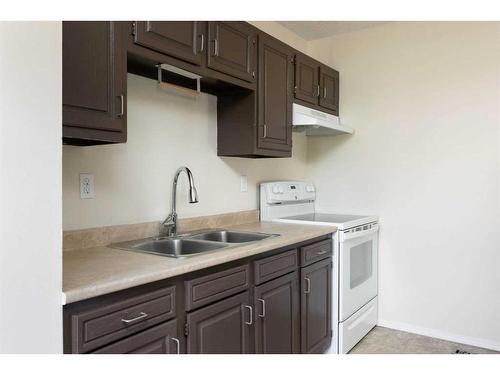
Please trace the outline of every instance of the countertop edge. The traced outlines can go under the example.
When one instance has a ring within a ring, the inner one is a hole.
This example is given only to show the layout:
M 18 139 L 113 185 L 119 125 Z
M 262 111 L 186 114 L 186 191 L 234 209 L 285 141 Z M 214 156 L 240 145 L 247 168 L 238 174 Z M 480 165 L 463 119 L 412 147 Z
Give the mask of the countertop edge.
M 192 265 L 188 271 L 176 270 L 176 268 L 182 268 L 187 266 L 181 264 L 177 267 L 171 267 L 164 271 L 143 275 L 130 279 L 125 282 L 122 280 L 109 282 L 100 286 L 94 286 L 84 287 L 62 292 L 61 301 L 63 306 L 88 299 L 131 288 L 193 272 L 252 256 L 270 251 L 326 235 L 335 233 L 338 229 L 334 226 L 314 226 L 314 233 L 307 235 L 302 234 L 294 237 L 286 236 L 286 240 L 282 243 L 278 245 L 272 243 L 255 250 L 250 250 L 244 254 L 238 253 L 233 256 L 225 254 L 223 259 L 215 259 L 211 258 L 200 262 L 196 265 Z M 256 244 L 235 247 L 231 250 L 237 249 L 241 250 Z

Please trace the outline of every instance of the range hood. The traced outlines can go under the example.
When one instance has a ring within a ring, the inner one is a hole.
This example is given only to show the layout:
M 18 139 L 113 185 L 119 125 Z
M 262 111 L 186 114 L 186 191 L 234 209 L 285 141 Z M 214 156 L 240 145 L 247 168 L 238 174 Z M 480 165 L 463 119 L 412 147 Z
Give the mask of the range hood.
M 330 135 L 353 134 L 354 130 L 346 126 L 341 125 L 338 116 L 316 110 L 294 103 L 293 104 L 293 126 L 292 130 L 295 132 L 304 132 L 308 136 L 323 136 Z

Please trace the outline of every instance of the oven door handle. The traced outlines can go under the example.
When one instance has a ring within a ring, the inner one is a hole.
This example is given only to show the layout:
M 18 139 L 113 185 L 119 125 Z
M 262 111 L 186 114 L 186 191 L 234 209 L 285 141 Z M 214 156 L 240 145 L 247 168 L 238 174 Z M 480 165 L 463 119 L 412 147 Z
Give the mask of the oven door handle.
M 379 224 L 374 224 L 370 229 L 354 232 L 347 232 L 342 233 L 341 241 L 343 242 L 343 241 L 361 237 L 369 235 L 378 232 L 379 228 Z

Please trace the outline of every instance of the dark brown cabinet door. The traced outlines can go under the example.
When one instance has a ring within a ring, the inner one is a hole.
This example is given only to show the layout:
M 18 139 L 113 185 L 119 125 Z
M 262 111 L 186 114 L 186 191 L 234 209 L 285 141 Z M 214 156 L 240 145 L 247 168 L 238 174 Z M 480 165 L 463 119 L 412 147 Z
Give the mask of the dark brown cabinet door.
M 133 30 L 135 43 L 152 49 L 158 52 L 178 58 L 200 66 L 203 62 L 204 53 L 206 46 L 206 22 L 194 21 L 136 21 Z
M 249 353 L 250 349 L 250 328 L 253 327 L 253 310 L 250 305 L 249 296 L 249 292 L 244 292 L 234 296 L 187 314 L 187 352 L 190 354 L 242 354 Z
M 331 323 L 332 318 L 331 303 L 331 288 L 332 278 L 331 274 L 332 262 L 331 258 L 313 264 L 307 267 L 301 269 L 301 288 L 302 292 L 301 299 L 301 349 L 302 353 L 323 353 L 329 346 L 332 338 Z
M 315 61 L 307 56 L 298 53 L 295 58 L 295 98 L 299 99 L 312 104 L 318 104 L 319 91 L 319 80 L 318 76 L 319 72 L 319 63 Z
M 331 68 L 324 66 L 320 66 L 320 93 L 319 106 L 329 109 L 333 111 L 338 115 L 339 93 L 339 73 Z
M 259 116 L 258 145 L 259 148 L 283 151 L 291 154 L 292 140 L 292 97 L 293 75 L 292 52 L 289 47 L 275 39 L 266 35 L 261 35 L 259 42 L 259 84 L 258 109 Z
M 256 311 L 256 320 L 255 324 L 256 330 L 255 340 L 256 346 L 256 353 L 263 354 L 281 354 L 300 353 L 300 318 L 299 301 L 300 295 L 298 286 L 299 280 L 297 271 L 294 272 L 263 284 L 255 288 L 255 295 L 254 304 Z
M 93 354 L 179 354 L 184 352 L 182 348 L 181 339 L 179 338 L 177 320 L 172 321 L 159 325 L 155 327 L 134 335 L 93 352 Z
M 208 32 L 208 52 L 207 67 L 218 71 L 249 82 L 255 82 L 257 35 L 255 29 L 242 22 L 230 22 L 214 21 L 209 23 Z
M 118 142 L 126 142 L 126 49 L 123 42 L 123 33 L 120 23 L 114 22 L 63 22 L 63 137 L 67 143 L 77 143 L 81 142 L 91 144 Z

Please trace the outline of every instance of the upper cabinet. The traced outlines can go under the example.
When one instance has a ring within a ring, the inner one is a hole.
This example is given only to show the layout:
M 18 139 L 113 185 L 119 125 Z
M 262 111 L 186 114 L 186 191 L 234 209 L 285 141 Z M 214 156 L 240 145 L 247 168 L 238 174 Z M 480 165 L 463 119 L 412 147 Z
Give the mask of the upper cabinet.
M 63 139 L 66 144 L 87 145 L 122 142 L 126 142 L 126 88 L 127 60 L 122 30 L 118 22 L 63 22 L 63 88 L 62 96 L 63 102 Z
M 291 134 L 292 112 L 292 93 L 291 88 L 293 85 L 293 52 L 288 46 L 273 38 L 267 35 L 263 35 L 260 40 L 259 47 L 259 71 L 258 94 L 258 148 L 278 151 L 282 151 L 284 156 L 290 156 L 292 144 Z
M 339 73 L 333 69 L 303 54 L 298 53 L 295 57 L 295 76 L 294 97 L 296 102 L 306 106 L 338 115 L 339 91 Z
M 217 96 L 217 152 L 219 156 L 252 157 L 290 157 L 292 153 L 292 102 L 337 115 L 339 110 L 339 72 L 295 50 L 291 47 L 245 22 L 235 21 L 134 21 L 130 22 L 63 22 L 63 134 L 65 143 L 83 145 L 125 142 L 127 105 L 126 88 L 127 71 L 153 79 L 158 79 L 158 64 L 170 64 L 170 70 L 161 72 L 162 80 L 191 89 L 198 86 L 190 72 L 200 77 L 200 90 Z
M 319 70 L 320 90 L 319 105 L 324 108 L 330 109 L 338 116 L 339 92 L 339 73 L 333 69 L 323 65 L 321 65 Z
M 295 58 L 295 86 L 294 88 L 295 98 L 299 99 L 312 104 L 318 104 L 318 99 L 320 90 L 319 85 L 319 63 L 305 55 L 297 54 Z
M 206 22 L 194 21 L 172 21 L 168 22 L 154 21 L 138 21 L 133 24 L 134 29 L 133 34 L 135 43 L 162 53 L 173 56 L 182 60 L 198 65 L 202 65 L 203 61 L 206 41 Z
M 256 61 L 257 33 L 256 29 L 245 23 L 241 22 L 209 22 L 208 33 L 208 52 L 207 67 L 249 82 L 254 82 L 256 74 Z

